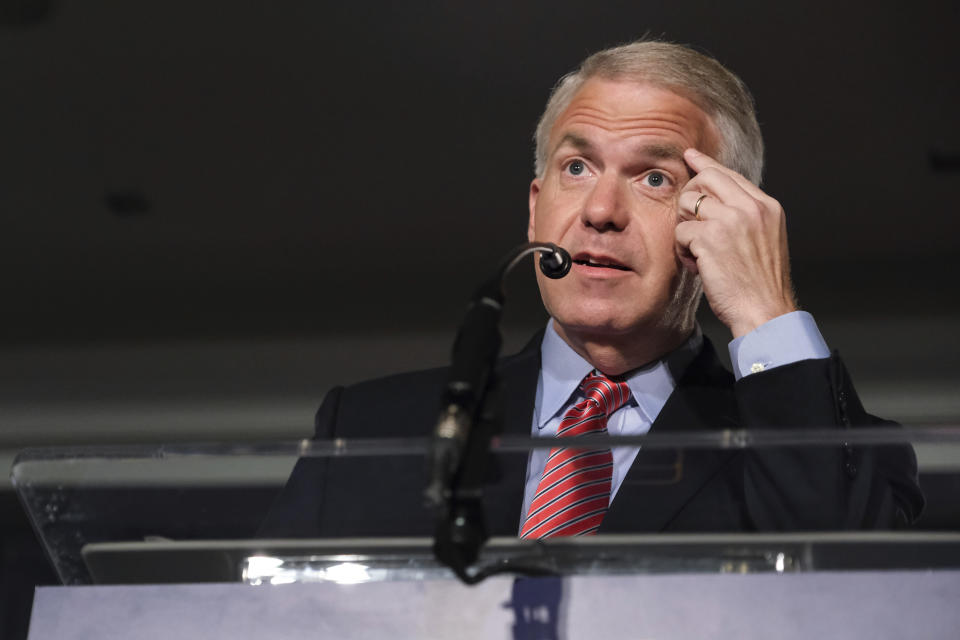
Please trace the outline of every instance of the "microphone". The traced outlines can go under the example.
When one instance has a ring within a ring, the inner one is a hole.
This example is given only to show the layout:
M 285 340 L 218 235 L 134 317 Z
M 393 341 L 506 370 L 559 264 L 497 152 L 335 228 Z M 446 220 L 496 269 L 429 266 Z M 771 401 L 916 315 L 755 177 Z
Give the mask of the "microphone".
M 547 277 L 551 279 L 558 279 L 567 275 L 572 267 L 572 260 L 570 254 L 564 249 L 551 243 L 546 243 L 546 249 L 551 252 L 542 252 L 539 262 L 539 266 L 542 273 Z
M 553 279 L 561 278 L 568 274 L 572 265 L 571 256 L 566 250 L 552 243 L 531 242 L 516 247 L 502 261 L 495 274 L 477 288 L 454 343 L 449 376 L 442 395 L 440 414 L 434 430 L 433 447 L 429 462 L 430 478 L 425 494 L 428 504 L 438 507 L 447 503 L 454 477 L 461 466 L 469 437 L 482 409 L 501 344 L 499 322 L 505 299 L 503 284 L 505 277 L 525 256 L 537 252 L 541 253 L 539 267 L 546 277 Z
M 568 252 L 551 243 L 527 243 L 516 248 L 504 258 L 495 274 L 477 288 L 453 345 L 451 366 L 441 399 L 441 411 L 435 427 L 428 463 L 428 483 L 424 493 L 426 503 L 435 508 L 437 514 L 433 549 L 437 560 L 450 567 L 467 585 L 482 579 L 468 573 L 467 568 L 476 562 L 480 548 L 488 537 L 483 520 L 482 489 L 486 474 L 486 458 L 491 438 L 500 430 L 497 412 L 484 416 L 484 408 L 488 393 L 496 385 L 495 367 L 501 344 L 499 322 L 505 299 L 503 284 L 506 276 L 525 256 L 535 252 L 541 252 L 540 268 L 547 278 L 561 278 L 570 271 L 572 261 Z

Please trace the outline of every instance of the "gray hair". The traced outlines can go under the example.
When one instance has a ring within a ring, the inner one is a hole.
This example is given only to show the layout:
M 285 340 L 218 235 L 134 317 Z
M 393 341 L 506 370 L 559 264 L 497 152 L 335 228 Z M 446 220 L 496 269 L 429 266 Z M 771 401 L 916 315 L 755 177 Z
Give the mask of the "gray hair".
M 722 140 L 718 160 L 756 184 L 760 183 L 763 166 L 763 140 L 756 117 L 753 99 L 742 80 L 714 59 L 685 46 L 661 41 L 643 40 L 594 53 L 587 58 L 578 69 L 562 77 L 553 90 L 536 128 L 535 172 L 541 178 L 546 170 L 550 132 L 557 118 L 569 105 L 575 95 L 587 80 L 594 77 L 617 80 L 624 79 L 647 83 L 673 92 L 690 100 L 710 116 Z

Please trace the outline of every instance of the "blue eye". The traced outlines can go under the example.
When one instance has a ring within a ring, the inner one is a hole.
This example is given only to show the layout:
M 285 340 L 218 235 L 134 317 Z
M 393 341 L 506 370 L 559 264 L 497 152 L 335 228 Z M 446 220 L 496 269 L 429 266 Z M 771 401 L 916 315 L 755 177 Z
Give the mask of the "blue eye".
M 584 163 L 580 160 L 573 160 L 568 167 L 568 171 L 573 175 L 578 176 L 584 173 L 586 168 Z
M 652 172 L 646 176 L 647 183 L 653 187 L 659 187 L 663 185 L 666 181 L 666 177 L 662 173 L 658 172 Z

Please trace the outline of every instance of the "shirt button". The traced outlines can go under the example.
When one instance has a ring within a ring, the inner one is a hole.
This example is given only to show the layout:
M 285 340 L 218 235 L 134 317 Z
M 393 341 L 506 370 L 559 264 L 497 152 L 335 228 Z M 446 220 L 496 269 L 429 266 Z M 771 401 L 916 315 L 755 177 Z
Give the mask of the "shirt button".
M 751 365 L 750 370 L 751 373 L 757 373 L 761 372 L 765 370 L 765 364 L 758 362 L 756 362 Z

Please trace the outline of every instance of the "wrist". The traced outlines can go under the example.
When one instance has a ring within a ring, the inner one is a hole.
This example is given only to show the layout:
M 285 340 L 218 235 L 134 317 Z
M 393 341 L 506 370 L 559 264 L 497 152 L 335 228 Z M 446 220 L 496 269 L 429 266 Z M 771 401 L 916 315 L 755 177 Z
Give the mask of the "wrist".
M 829 348 L 822 336 L 813 317 L 805 311 L 796 311 L 775 318 L 746 335 L 734 339 L 728 345 L 733 371 L 737 380 L 760 371 L 764 371 L 802 360 L 827 358 L 830 354 Z
M 776 318 L 798 310 L 795 304 L 786 302 L 775 307 L 770 307 L 762 309 L 753 309 L 728 323 L 727 325 L 734 339 L 747 335 L 759 327 Z

